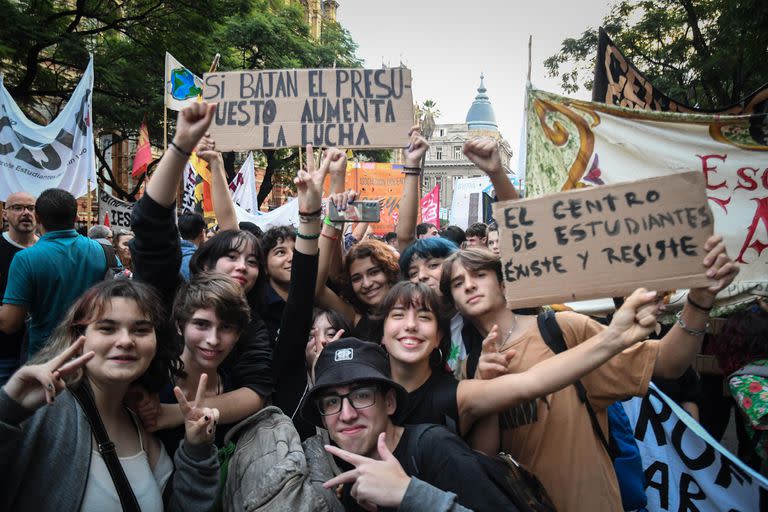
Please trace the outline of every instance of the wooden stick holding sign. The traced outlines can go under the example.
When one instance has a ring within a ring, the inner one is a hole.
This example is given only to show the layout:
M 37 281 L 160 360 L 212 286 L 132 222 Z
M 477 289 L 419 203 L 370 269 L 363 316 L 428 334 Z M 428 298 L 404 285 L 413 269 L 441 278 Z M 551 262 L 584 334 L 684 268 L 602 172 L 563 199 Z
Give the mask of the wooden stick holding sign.
M 216 113 L 209 130 L 221 151 L 235 151 L 303 146 L 360 148 L 369 147 L 387 148 L 407 146 L 409 130 L 413 119 L 413 103 L 410 70 L 403 68 L 374 69 L 298 69 L 205 73 L 203 95 L 204 101 L 217 103 Z
M 513 308 L 606 297 L 625 296 L 640 286 L 658 290 L 710 286 L 715 283 L 705 276 L 702 261 L 705 255 L 704 244 L 713 231 L 713 217 L 707 202 L 704 178 L 701 172 L 688 172 L 629 183 L 580 189 L 533 199 L 499 202 L 494 205 L 494 215 L 499 224 L 502 269 L 508 307 Z

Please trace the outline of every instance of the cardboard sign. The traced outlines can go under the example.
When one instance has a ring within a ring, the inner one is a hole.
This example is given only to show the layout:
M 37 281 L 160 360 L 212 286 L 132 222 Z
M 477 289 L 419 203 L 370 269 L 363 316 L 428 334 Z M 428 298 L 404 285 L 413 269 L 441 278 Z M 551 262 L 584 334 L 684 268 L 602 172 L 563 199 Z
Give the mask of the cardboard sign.
M 131 229 L 131 214 L 134 203 L 123 201 L 114 197 L 103 190 L 99 190 L 99 223 L 113 227 L 121 227 Z
M 405 147 L 408 142 L 408 132 L 413 123 L 413 105 L 410 70 L 403 68 L 374 69 L 333 69 L 320 69 L 243 71 L 204 74 L 203 99 L 217 104 L 217 110 L 209 131 L 216 140 L 217 148 L 222 151 L 237 151 L 302 146 L 312 143 L 315 147 L 374 148 Z
M 713 216 L 707 203 L 704 178 L 700 172 L 689 172 L 628 183 L 575 190 L 534 199 L 498 202 L 494 206 L 494 215 L 499 224 L 501 258 L 508 307 L 533 306 L 603 297 L 626 296 L 639 287 L 655 290 L 708 286 L 714 283 L 703 274 L 704 244 L 713 231 Z

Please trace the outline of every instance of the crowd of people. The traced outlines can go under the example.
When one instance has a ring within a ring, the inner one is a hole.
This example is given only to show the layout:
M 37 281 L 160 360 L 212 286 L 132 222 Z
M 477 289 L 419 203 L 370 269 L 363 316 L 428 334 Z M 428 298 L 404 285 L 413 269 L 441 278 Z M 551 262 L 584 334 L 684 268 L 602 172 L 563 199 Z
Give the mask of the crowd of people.
M 5 476 L 0 484 L 0 510 L 225 510 L 237 470 L 219 471 L 223 452 L 242 449 L 227 433 L 271 404 L 281 409 L 302 441 L 318 441 L 327 453 L 327 468 L 304 476 L 333 503 L 332 510 L 518 510 L 521 506 L 500 486 L 481 457 L 505 451 L 537 476 L 558 511 L 617 511 L 623 508 L 615 471 L 573 383 L 581 381 L 604 429 L 608 405 L 628 397 L 645 395 L 651 378 L 678 379 L 699 353 L 715 296 L 739 273 L 718 235 L 708 239 L 702 264 L 715 286 L 692 289 L 675 325 L 656 340 L 657 317 L 665 306 L 656 291 L 639 289 L 626 298 L 606 325 L 576 312 L 559 312 L 554 317 L 569 349 L 555 355 L 540 333 L 538 308 L 512 311 L 506 307 L 497 228 L 479 223 L 464 230 L 417 223 L 421 165 L 429 144 L 414 127 L 404 154 L 404 189 L 396 231 L 380 239 L 366 235 L 365 223 L 350 229 L 323 216 L 323 184 L 329 178 L 328 200 L 343 212 L 356 193 L 345 189 L 346 154 L 332 147 L 318 155 L 307 146 L 305 166 L 295 174 L 300 223 L 266 230 L 238 221 L 229 191 L 222 157 L 207 132 L 215 107 L 202 102 L 180 111 L 174 137 L 133 210 L 131 231 L 93 227 L 86 238 L 74 230 L 78 204 L 68 192 L 51 188 L 36 198 L 22 192 L 11 195 L 4 206 L 8 229 L 0 241 L 0 271 L 4 296 L 0 312 L 0 458 Z M 209 165 L 218 231 L 211 237 L 200 214 L 176 214 L 176 200 L 184 167 L 192 150 Z M 495 140 L 476 139 L 464 144 L 464 155 L 489 176 L 500 201 L 519 197 L 503 171 Z M 125 474 L 121 485 L 110 462 L 116 456 Z M 101 442 L 96 431 L 101 423 L 110 443 Z M 235 482 L 258 490 L 261 482 Z

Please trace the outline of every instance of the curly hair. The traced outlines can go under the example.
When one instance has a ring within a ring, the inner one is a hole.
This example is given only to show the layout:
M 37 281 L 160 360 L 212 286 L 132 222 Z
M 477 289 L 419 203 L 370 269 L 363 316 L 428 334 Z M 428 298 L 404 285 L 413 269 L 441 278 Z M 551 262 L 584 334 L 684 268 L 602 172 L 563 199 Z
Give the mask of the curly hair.
M 368 310 L 368 306 L 359 299 L 354 293 L 351 282 L 351 265 L 354 261 L 370 257 L 373 263 L 379 265 L 386 276 L 387 282 L 391 285 L 395 284 L 399 278 L 399 268 L 397 255 L 390 246 L 381 241 L 368 239 L 361 242 L 353 246 L 347 254 L 345 258 L 343 271 L 341 279 L 342 291 L 342 295 L 349 300 L 358 312 L 364 312 Z
M 169 382 L 171 376 L 181 376 L 182 364 L 180 358 L 181 346 L 174 337 L 167 319 L 167 313 L 160 299 L 152 287 L 143 283 L 131 280 L 110 280 L 101 282 L 88 289 L 70 308 L 49 339 L 48 343 L 35 357 L 31 364 L 38 364 L 48 361 L 63 351 L 85 333 L 87 326 L 99 320 L 103 315 L 111 300 L 115 298 L 122 298 L 134 301 L 141 312 L 154 327 L 156 336 L 156 352 L 146 371 L 136 382 L 152 393 L 159 391 Z M 81 371 L 64 378 L 69 386 L 77 385 L 85 373 Z

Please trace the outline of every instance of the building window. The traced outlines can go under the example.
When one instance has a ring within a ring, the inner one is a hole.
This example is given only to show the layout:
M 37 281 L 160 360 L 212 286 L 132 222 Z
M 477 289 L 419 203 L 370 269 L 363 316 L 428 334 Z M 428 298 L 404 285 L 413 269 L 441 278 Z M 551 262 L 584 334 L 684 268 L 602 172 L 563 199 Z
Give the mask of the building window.
M 439 129 L 439 137 L 443 137 L 444 135 L 444 131 L 445 133 L 444 129 L 440 128 L 442 129 Z
M 435 150 L 435 160 L 442 160 L 442 147 L 436 147 Z
M 458 160 L 462 159 L 462 147 L 460 146 L 454 146 L 453 149 L 453 158 L 454 160 Z

